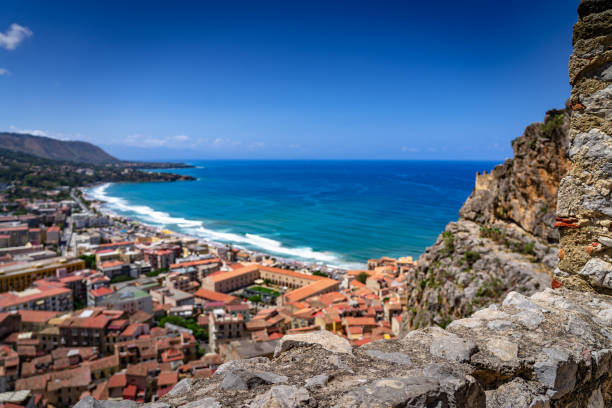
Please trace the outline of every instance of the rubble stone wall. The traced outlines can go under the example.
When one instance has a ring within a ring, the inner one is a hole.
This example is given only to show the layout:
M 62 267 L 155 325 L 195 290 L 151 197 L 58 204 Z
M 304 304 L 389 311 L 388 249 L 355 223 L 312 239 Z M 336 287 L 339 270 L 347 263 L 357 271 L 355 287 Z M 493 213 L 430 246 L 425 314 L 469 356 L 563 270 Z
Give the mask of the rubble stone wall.
M 557 225 L 560 230 L 559 268 L 555 271 L 556 278 L 568 287 L 583 290 L 612 294 L 612 93 L 612 2 L 608 0 L 583 0 L 578 7 L 579 19 L 573 29 L 573 43 L 574 51 L 569 60 L 569 75 L 572 88 L 570 103 L 571 108 L 569 156 L 573 166 L 570 172 L 562 181 L 559 188 L 557 206 Z

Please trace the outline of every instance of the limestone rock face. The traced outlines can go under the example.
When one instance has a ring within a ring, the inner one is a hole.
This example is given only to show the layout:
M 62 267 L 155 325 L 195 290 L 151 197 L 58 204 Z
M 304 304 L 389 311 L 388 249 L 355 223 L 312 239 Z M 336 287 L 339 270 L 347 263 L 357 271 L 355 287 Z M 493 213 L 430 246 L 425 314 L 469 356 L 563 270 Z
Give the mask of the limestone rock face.
M 272 359 L 229 364 L 213 377 L 184 384 L 182 392 L 168 394 L 156 403 L 173 408 L 212 407 L 387 407 L 507 408 L 612 406 L 612 322 L 604 317 L 612 310 L 612 298 L 605 295 L 583 293 L 561 288 L 556 290 L 548 289 L 528 297 L 516 292 L 508 293 L 501 306 L 492 306 L 474 313 L 471 317 L 454 321 L 446 330 L 436 327 L 412 331 L 401 339 L 373 342 L 347 353 L 342 349 L 331 351 L 323 346 L 329 339 L 321 332 L 312 334 L 308 342 L 296 342 Z M 111 408 L 111 403 L 88 398 L 80 402 L 79 408 Z M 542 316 L 538 324 L 525 324 L 525 313 Z M 494 331 L 489 324 L 496 321 L 507 322 Z M 153 404 L 143 404 L 139 408 L 154 408 Z
M 560 181 L 570 168 L 568 153 L 569 108 L 564 110 L 552 110 L 547 113 L 544 122 L 529 125 L 522 136 L 513 141 L 514 157 L 495 167 L 490 174 L 477 174 L 475 188 L 460 210 L 460 220 L 448 224 L 444 232 L 419 260 L 419 267 L 407 277 L 411 292 L 408 302 L 409 311 L 404 318 L 404 331 L 435 324 L 443 326 L 455 319 L 467 316 L 473 311 L 498 301 L 508 292 L 513 291 L 530 294 L 551 285 L 551 276 L 558 260 L 558 230 L 554 227 L 557 189 Z M 489 322 L 493 330 L 503 323 Z
M 574 27 L 573 38 L 574 52 L 570 58 L 569 69 L 570 83 L 573 87 L 571 95 L 570 145 L 569 154 L 574 167 L 563 180 L 559 189 L 557 212 L 557 219 L 561 237 L 560 245 L 564 255 L 556 272 L 556 279 L 569 287 L 594 290 L 612 295 L 612 113 L 612 4 L 610 0 L 583 0 L 578 8 L 579 20 Z

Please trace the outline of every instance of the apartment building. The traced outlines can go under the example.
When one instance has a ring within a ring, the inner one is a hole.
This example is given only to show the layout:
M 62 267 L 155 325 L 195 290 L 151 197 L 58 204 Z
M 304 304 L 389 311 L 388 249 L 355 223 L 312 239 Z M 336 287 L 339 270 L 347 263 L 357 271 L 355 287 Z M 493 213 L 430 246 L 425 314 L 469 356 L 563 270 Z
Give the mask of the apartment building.
M 245 326 L 243 316 L 239 314 L 234 315 L 226 313 L 221 309 L 217 309 L 209 313 L 209 343 L 212 350 L 216 350 L 219 343 L 224 343 L 244 336 Z
M 23 290 L 31 286 L 34 281 L 43 278 L 57 275 L 58 269 L 64 269 L 66 273 L 71 273 L 80 270 L 85 269 L 85 262 L 80 259 L 68 259 L 60 256 L 52 258 L 27 262 L 20 262 L 8 265 L 0 266 L 0 292 L 6 292 L 10 290 L 19 291 Z
M 22 291 L 13 291 L 0 294 L 0 312 L 5 312 L 25 309 L 30 310 L 69 311 L 73 310 L 73 303 L 72 290 L 65 287 L 61 287 L 41 284 L 41 285 L 29 288 Z
M 166 305 L 170 305 L 173 307 L 193 305 L 195 304 L 194 295 L 190 293 L 184 292 L 179 290 L 167 287 L 149 291 L 152 299 L 161 304 Z
M 118 310 L 122 310 L 130 314 L 132 314 L 138 311 L 143 311 L 152 315 L 153 311 L 152 298 L 150 294 L 133 286 L 128 286 L 123 288 L 122 288 L 113 293 L 103 297 L 104 298 L 97 302 L 96 306 L 106 306 Z
M 117 310 L 105 310 L 97 309 L 87 309 L 77 314 L 64 319 L 59 325 L 61 341 L 63 345 L 67 346 L 88 347 L 96 347 L 101 353 L 105 348 L 105 343 L 107 327 L 111 321 L 121 317 L 123 313 Z

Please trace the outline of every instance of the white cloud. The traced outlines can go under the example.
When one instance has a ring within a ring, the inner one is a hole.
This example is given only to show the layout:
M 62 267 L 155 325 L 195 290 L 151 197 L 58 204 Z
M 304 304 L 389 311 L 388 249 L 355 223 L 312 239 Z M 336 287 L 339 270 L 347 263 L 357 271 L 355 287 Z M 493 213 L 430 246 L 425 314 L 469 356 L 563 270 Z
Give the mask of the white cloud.
M 177 141 L 185 141 L 189 140 L 189 136 L 185 135 L 177 135 L 172 138 Z
M 147 136 L 140 134 L 132 134 L 116 144 L 121 144 L 138 147 L 151 148 L 169 147 L 172 148 L 192 148 L 206 142 L 206 139 L 193 139 L 187 135 L 182 134 L 163 137 L 157 137 Z
M 26 38 L 32 36 L 32 31 L 28 28 L 15 23 L 13 23 L 8 30 L 4 33 L 0 33 L 0 47 L 4 48 L 8 50 L 12 50 L 16 49 L 19 44 Z
M 64 141 L 88 141 L 88 137 L 82 134 L 78 133 L 72 134 L 68 134 L 46 130 L 22 128 L 12 125 L 8 127 L 11 132 L 27 134 L 37 136 L 47 137 Z
M 134 147 L 151 148 L 191 149 L 237 149 L 241 148 L 256 149 L 262 148 L 265 144 L 260 142 L 244 143 L 242 141 L 218 137 L 219 138 L 210 139 L 195 137 L 191 137 L 187 135 L 181 134 L 171 136 L 159 137 L 148 136 L 141 134 L 132 134 L 120 140 L 116 140 L 113 144 L 120 145 L 125 145 Z
M 4 68 L 0 68 L 0 76 L 10 75 L 10 71 Z
M 36 136 L 40 136 L 51 137 L 48 131 L 36 129 L 25 129 L 19 128 L 13 125 L 10 125 L 10 130 L 15 133 L 19 133 L 28 134 Z

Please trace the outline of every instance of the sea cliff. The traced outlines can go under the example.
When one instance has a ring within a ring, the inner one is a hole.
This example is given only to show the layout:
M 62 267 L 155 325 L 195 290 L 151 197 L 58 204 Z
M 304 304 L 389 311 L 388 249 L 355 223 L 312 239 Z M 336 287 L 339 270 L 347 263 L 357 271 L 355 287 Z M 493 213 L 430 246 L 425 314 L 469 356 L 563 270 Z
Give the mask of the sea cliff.
M 436 324 L 443 327 L 452 320 L 467 316 L 478 309 L 501 300 L 510 290 L 529 295 L 550 286 L 552 272 L 557 264 L 558 242 L 558 230 L 554 227 L 557 190 L 559 183 L 571 166 L 568 154 L 569 109 L 547 111 L 543 122 L 529 125 L 521 136 L 512 142 L 514 157 L 497 166 L 489 173 L 477 174 L 474 190 L 461 208 L 459 220 L 448 224 L 435 243 L 420 257 L 417 269 L 408 276 L 410 296 L 408 303 L 409 309 L 404 321 L 404 331 Z

